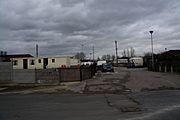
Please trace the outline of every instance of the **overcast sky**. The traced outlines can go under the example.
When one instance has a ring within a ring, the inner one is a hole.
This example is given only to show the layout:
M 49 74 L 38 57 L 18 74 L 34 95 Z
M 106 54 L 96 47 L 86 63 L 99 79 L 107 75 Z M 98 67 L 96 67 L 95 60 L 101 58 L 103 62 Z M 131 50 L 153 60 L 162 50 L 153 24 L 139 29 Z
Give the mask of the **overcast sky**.
M 118 40 L 118 54 L 121 55 L 122 50 L 128 48 L 133 47 L 138 55 L 141 55 L 145 52 L 151 51 L 149 30 L 153 30 L 154 46 L 154 50 L 156 53 L 164 51 L 166 47 L 168 50 L 173 49 L 180 49 L 180 0 L 0 0 L 0 50 L 8 51 L 8 54 L 23 53 L 29 53 L 33 55 L 35 54 L 35 44 L 39 44 L 39 52 L 41 56 L 50 55 L 72 55 L 83 50 L 88 56 L 92 51 L 92 46 L 95 46 L 95 57 L 105 54 L 115 54 L 115 48 L 114 41 Z

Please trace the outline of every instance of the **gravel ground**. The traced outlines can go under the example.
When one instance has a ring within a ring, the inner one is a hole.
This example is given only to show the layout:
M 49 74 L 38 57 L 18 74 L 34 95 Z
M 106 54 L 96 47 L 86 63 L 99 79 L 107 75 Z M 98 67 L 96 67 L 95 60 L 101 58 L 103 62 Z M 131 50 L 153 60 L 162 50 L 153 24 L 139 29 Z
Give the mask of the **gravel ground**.
M 138 92 L 151 90 L 155 90 L 172 89 L 179 89 L 180 87 L 180 75 L 176 74 L 168 73 L 164 73 L 156 72 L 146 71 L 148 70 L 144 68 L 128 69 L 123 68 L 123 70 L 124 70 L 130 73 L 129 81 L 124 84 L 127 88 L 131 89 L 132 92 Z

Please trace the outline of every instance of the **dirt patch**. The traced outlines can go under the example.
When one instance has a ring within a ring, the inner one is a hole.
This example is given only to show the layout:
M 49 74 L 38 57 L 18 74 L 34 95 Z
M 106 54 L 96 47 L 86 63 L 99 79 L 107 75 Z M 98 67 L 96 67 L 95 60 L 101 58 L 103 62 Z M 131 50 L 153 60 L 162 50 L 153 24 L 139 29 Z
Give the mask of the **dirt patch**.
M 139 105 L 139 103 L 138 103 L 134 100 L 128 96 L 126 95 L 121 94 L 121 95 L 108 94 L 104 94 L 104 96 L 108 106 L 113 107 L 119 111 L 122 112 L 137 112 L 141 111 L 141 109 Z
M 106 94 L 104 93 L 108 94 L 106 93 L 111 94 L 117 94 L 128 93 L 132 92 L 128 89 L 124 87 L 126 86 L 111 84 L 99 84 L 95 85 L 90 85 L 86 86 L 84 92 L 82 93 L 88 94 L 86 93 L 90 94 L 88 93 L 95 94 Z
M 91 81 L 87 81 L 87 84 L 86 85 L 83 93 L 99 94 L 103 94 L 107 93 L 116 94 L 127 93 L 131 93 L 131 90 L 125 87 L 123 84 L 124 83 L 128 81 L 130 76 L 130 72 L 120 72 L 119 70 L 119 73 L 99 73 L 101 77 L 96 78 Z

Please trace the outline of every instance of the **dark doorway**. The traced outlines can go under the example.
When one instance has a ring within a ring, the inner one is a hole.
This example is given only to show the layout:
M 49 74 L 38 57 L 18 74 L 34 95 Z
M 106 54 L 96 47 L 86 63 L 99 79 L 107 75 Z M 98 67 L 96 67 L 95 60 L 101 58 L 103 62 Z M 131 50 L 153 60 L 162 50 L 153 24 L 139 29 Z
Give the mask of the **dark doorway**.
M 23 69 L 28 69 L 28 63 L 27 59 L 23 59 Z
M 45 70 L 48 64 L 48 58 L 43 58 L 43 67 Z

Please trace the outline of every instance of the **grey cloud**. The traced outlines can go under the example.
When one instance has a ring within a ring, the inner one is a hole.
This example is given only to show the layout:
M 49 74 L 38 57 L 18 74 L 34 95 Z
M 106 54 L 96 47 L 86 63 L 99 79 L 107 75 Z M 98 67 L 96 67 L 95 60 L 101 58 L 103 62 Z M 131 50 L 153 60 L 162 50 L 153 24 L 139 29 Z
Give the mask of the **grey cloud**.
M 28 52 L 34 54 L 34 45 L 39 43 L 40 49 L 40 53 L 43 55 L 68 54 L 74 54 L 81 50 L 81 44 L 84 44 L 84 50 L 88 55 L 91 50 L 93 44 L 96 49 L 96 56 L 108 53 L 109 54 L 114 54 L 114 41 L 117 39 L 119 51 L 128 47 L 134 47 L 138 54 L 142 54 L 147 51 L 150 51 L 149 47 L 150 45 L 150 36 L 148 32 L 151 28 L 155 31 L 153 35 L 155 42 L 155 52 L 157 52 L 165 47 L 171 48 L 175 47 L 178 48 L 179 40 L 180 36 L 179 34 L 180 26 L 179 18 L 180 7 L 179 9 L 180 2 L 177 0 L 158 0 L 154 1 L 142 0 L 74 0 L 26 0 L 28 1 L 20 0 L 0 0 L 0 44 L 7 47 L 0 48 L 6 50 L 10 53 L 23 52 L 21 53 Z M 16 47 L 20 45 L 25 47 Z M 17 45 L 12 46 L 13 43 Z

